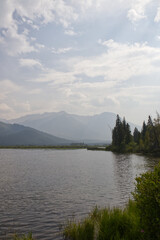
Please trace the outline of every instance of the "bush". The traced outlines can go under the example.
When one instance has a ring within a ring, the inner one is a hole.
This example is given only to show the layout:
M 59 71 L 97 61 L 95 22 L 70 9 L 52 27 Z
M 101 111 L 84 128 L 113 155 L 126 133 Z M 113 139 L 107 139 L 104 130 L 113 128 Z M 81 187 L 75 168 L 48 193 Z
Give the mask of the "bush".
M 138 152 L 138 145 L 134 142 L 133 141 L 131 142 L 127 145 L 126 146 L 126 150 L 125 148 L 126 152 L 131 153 Z
M 136 184 L 135 193 L 133 193 L 134 198 L 136 202 L 139 211 L 141 224 L 143 229 L 144 229 L 144 233 L 145 239 L 154 240 L 159 240 L 160 238 L 160 164 L 156 166 L 153 172 L 147 172 L 141 175 L 140 177 L 136 178 Z

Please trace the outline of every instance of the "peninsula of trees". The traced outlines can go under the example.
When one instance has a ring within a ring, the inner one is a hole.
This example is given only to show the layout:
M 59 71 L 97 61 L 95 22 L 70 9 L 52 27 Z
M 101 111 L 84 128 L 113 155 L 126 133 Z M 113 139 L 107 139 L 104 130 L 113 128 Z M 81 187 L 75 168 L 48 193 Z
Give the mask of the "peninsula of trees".
M 142 128 L 140 132 L 137 128 L 134 129 L 133 134 L 131 133 L 130 126 L 126 121 L 124 117 L 122 121 L 118 114 L 117 116 L 116 123 L 114 128 L 112 131 L 112 144 L 106 148 L 106 150 L 110 150 L 114 152 L 121 152 L 146 153 L 150 153 L 156 155 L 160 155 L 160 116 L 157 112 L 157 116 L 156 118 L 152 120 L 151 116 L 148 117 L 148 121 L 147 123 L 143 122 Z

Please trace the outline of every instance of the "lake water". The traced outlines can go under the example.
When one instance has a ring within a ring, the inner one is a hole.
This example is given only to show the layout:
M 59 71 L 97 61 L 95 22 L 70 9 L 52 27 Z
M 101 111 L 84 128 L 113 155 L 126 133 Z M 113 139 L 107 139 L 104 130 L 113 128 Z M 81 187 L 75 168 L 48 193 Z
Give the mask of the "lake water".
M 78 219 L 82 218 L 96 206 L 124 206 L 134 189 L 134 180 L 136 176 L 145 171 L 153 168 L 157 160 L 151 159 L 142 156 L 132 155 L 116 155 L 110 152 L 98 151 L 76 150 L 8 150 L 2 149 L 0 152 L 0 239 L 5 239 L 14 233 L 27 233 L 31 231 L 36 239 L 51 240 L 55 239 L 59 240 L 63 238 L 60 234 L 60 227 L 74 217 Z

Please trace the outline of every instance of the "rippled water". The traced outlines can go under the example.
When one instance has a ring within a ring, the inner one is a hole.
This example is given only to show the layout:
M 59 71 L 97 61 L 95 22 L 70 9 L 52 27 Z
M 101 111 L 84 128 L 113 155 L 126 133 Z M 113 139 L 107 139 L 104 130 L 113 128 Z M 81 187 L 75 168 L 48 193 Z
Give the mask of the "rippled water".
M 152 168 L 155 164 L 155 160 L 135 155 L 116 155 L 110 152 L 79 150 L 0 150 L 0 239 L 8 239 L 9 235 L 15 233 L 27 233 L 31 231 L 36 239 L 50 240 L 55 239 L 59 240 L 63 238 L 60 233 L 60 227 L 65 224 L 67 220 L 74 217 L 78 219 L 84 217 L 95 205 L 102 206 L 124 206 L 131 195 L 130 193 L 134 190 L 134 180 L 136 176 L 143 172 Z

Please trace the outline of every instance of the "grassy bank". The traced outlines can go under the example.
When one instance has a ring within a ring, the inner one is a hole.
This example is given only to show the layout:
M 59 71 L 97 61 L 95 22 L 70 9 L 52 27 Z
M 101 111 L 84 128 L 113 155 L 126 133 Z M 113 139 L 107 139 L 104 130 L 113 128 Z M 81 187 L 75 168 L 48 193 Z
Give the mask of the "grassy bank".
M 70 145 L 68 146 L 0 146 L 0 149 L 58 149 L 62 150 L 61 149 L 63 150 L 72 149 L 70 150 L 75 149 L 85 149 L 88 147 L 84 145 Z
M 87 150 L 98 151 L 105 151 L 106 149 L 106 147 L 102 146 L 89 146 L 88 145 Z
M 73 221 L 68 223 L 63 232 L 64 239 L 69 240 L 160 240 L 160 162 L 152 172 L 147 172 L 136 178 L 136 185 L 134 193 L 133 192 L 134 201 L 130 200 L 124 209 L 115 208 L 111 209 L 110 208 L 98 209 L 97 207 L 92 211 L 90 215 L 80 222 Z
M 27 233 L 29 234 L 24 235 L 26 234 L 20 235 L 15 234 L 13 237 L 13 240 L 34 240 L 33 235 L 32 237 L 32 233 Z
M 119 239 L 128 240 L 136 240 L 143 239 L 143 231 L 140 226 L 140 219 L 135 202 L 130 200 L 127 206 L 123 209 L 116 208 L 110 209 L 111 208 L 98 209 L 97 207 L 93 210 L 89 216 L 85 218 L 82 222 L 69 222 L 64 231 L 64 239 L 69 240 L 121 240 Z
M 133 143 L 131 143 L 129 144 L 124 146 L 120 148 L 121 147 L 116 147 L 111 145 L 107 146 L 106 146 L 105 150 L 108 151 L 110 151 L 114 153 L 126 154 L 131 153 L 145 155 L 145 156 L 158 157 L 160 158 L 160 149 L 156 149 L 151 151 L 147 150 L 149 151 L 143 149 L 139 149 L 137 145 Z

